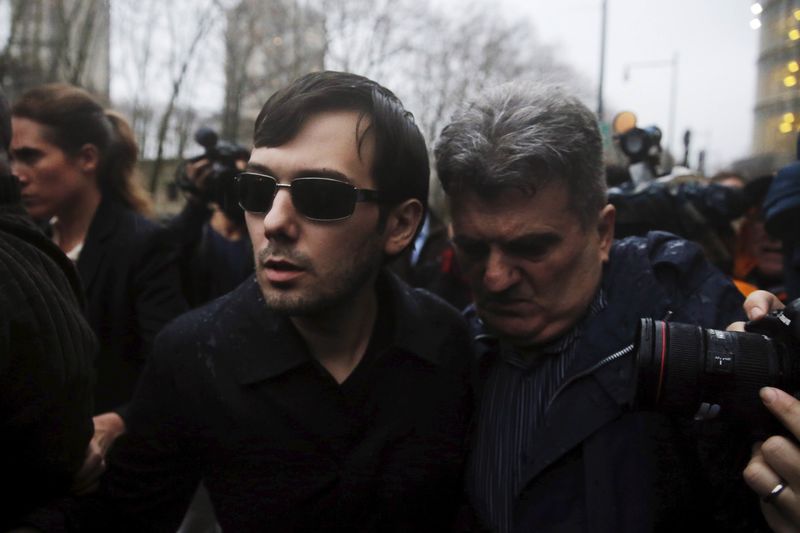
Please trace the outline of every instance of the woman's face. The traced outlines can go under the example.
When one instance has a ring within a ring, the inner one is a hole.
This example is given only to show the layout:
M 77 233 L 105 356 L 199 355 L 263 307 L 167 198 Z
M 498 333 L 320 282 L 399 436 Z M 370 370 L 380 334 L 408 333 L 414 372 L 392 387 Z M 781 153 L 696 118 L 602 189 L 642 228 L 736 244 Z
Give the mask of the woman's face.
M 80 155 L 71 156 L 47 140 L 45 134 L 47 126 L 25 118 L 12 117 L 11 164 L 12 172 L 19 177 L 22 188 L 22 201 L 33 219 L 46 220 L 63 212 L 71 206 L 81 205 L 80 201 L 83 195 L 93 192 L 97 186 L 93 177 L 95 165 Z
M 757 268 L 764 277 L 771 278 L 781 278 L 783 274 L 783 256 L 782 241 L 773 237 L 766 232 L 764 221 L 759 213 L 750 220 L 751 225 L 751 229 L 749 245 L 749 251 L 755 260 Z

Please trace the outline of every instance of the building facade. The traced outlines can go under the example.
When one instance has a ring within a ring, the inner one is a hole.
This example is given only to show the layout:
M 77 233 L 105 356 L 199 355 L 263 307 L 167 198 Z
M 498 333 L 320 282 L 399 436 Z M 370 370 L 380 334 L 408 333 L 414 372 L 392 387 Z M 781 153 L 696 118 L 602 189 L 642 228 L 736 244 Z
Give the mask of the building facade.
M 757 156 L 770 158 L 775 169 L 797 158 L 796 149 L 797 137 L 800 133 L 800 0 L 767 0 L 760 3 L 763 10 L 758 16 L 761 21 L 753 146 L 753 153 Z
M 7 36 L 6 46 L 0 52 L 0 83 L 9 97 L 13 99 L 26 89 L 44 83 L 62 81 L 78 85 L 107 100 L 109 96 L 110 86 L 110 0 L 22 0 L 9 2 L 6 6 L 7 27 L 3 28 Z
M 225 67 L 225 99 L 222 116 L 222 138 L 248 144 L 252 139 L 252 130 L 255 119 L 266 100 L 277 90 L 303 74 L 322 69 L 326 50 L 326 36 L 323 16 L 317 11 L 294 0 L 241 0 L 227 12 L 225 39 L 226 54 Z

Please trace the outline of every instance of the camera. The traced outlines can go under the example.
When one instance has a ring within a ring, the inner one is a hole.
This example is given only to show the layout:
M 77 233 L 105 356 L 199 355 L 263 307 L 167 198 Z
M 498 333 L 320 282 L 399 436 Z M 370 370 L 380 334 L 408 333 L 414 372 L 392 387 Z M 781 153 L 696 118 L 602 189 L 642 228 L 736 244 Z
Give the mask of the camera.
M 800 299 L 796 299 L 780 312 L 773 312 L 762 320 L 747 323 L 745 332 L 720 331 L 692 325 L 642 318 L 638 328 L 637 341 L 634 346 L 634 358 L 637 375 L 637 385 L 634 403 L 639 408 L 690 418 L 694 415 L 703 415 L 697 410 L 705 405 L 705 415 L 740 421 L 753 428 L 767 429 L 774 425 L 774 419 L 760 401 L 758 393 L 762 386 L 774 386 L 793 393 L 800 389 Z
M 650 126 L 645 128 L 640 128 L 634 127 L 619 135 L 617 138 L 620 147 L 624 154 L 629 158 L 631 163 L 635 163 L 646 160 L 654 155 L 660 154 L 660 143 L 662 136 L 661 130 L 656 126 Z
M 660 176 L 661 141 L 662 133 L 658 126 L 637 127 L 635 115 L 629 112 L 621 112 L 615 117 L 613 125 L 615 142 L 628 159 L 628 172 L 630 180 L 608 189 L 608 200 L 616 209 L 615 238 L 622 238 L 633 235 L 645 235 L 650 231 L 666 231 L 696 242 L 702 246 L 709 260 L 722 270 L 728 272 L 733 269 L 734 233 L 731 222 L 743 215 L 753 202 L 753 197 L 748 192 L 712 183 L 690 175 L 674 175 Z M 688 131 L 684 138 L 687 151 L 689 138 Z
M 249 159 L 249 149 L 235 143 L 220 140 L 217 134 L 212 128 L 202 127 L 195 132 L 194 140 L 205 149 L 204 154 L 185 160 L 176 170 L 175 181 L 179 189 L 198 198 L 204 202 L 216 202 L 229 218 L 236 219 L 241 218 L 241 211 L 235 201 L 235 177 L 240 171 L 236 162 Z M 205 158 L 211 163 L 211 171 L 200 188 L 188 177 L 185 170 L 186 164 L 196 162 Z
M 642 128 L 637 127 L 637 119 L 635 114 L 629 111 L 622 111 L 614 117 L 612 124 L 614 134 L 613 138 L 616 144 L 629 161 L 629 174 L 634 185 L 639 186 L 650 182 L 660 175 L 659 167 L 662 153 L 661 144 L 662 134 L 661 129 L 654 125 Z

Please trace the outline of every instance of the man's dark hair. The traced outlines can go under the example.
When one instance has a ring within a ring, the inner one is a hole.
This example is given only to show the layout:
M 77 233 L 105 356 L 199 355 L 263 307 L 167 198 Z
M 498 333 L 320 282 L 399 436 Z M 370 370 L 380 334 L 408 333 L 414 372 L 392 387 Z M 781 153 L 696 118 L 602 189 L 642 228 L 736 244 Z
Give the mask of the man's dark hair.
M 424 139 L 411 114 L 391 91 L 373 81 L 361 76 L 343 72 L 325 71 L 307 74 L 274 94 L 266 103 L 257 117 L 254 132 L 254 147 L 281 146 L 295 137 L 308 118 L 321 112 L 349 110 L 362 113 L 360 123 L 366 119 L 367 127 L 356 132 L 359 151 L 368 132 L 374 136 L 375 152 L 372 174 L 384 206 L 393 206 L 414 197 L 427 207 L 430 167 Z
M 443 129 L 435 150 L 438 177 L 446 193 L 452 198 L 467 190 L 491 198 L 506 189 L 517 189 L 527 194 L 533 194 L 551 182 L 566 185 L 570 199 L 570 207 L 585 227 L 596 218 L 598 212 L 606 203 L 606 187 L 602 156 L 602 141 L 595 115 L 576 98 L 557 87 L 518 82 L 506 84 L 487 91 L 455 113 L 450 124 Z

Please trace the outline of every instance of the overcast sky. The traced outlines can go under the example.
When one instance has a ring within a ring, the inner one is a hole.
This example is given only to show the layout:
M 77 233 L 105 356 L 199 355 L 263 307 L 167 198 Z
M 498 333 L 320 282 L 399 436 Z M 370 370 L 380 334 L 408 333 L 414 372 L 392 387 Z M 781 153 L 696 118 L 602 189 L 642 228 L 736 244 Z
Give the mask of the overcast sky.
M 759 31 L 750 29 L 752 0 L 608 0 L 606 67 L 604 90 L 606 114 L 628 109 L 638 115 L 640 126 L 657 125 L 670 137 L 678 155 L 682 157 L 681 138 L 687 127 L 693 132 L 691 165 L 696 166 L 698 150 L 706 149 L 706 172 L 714 172 L 737 160 L 751 155 L 753 110 L 755 104 L 756 66 Z M 596 90 L 599 73 L 601 10 L 602 0 L 486 0 L 487 10 L 499 5 L 512 20 L 527 16 L 540 42 L 552 46 L 560 59 L 572 65 L 591 86 L 592 93 Z M 218 72 L 206 73 L 204 80 L 209 87 L 187 92 L 187 98 L 196 106 L 218 106 L 222 99 L 222 68 Z M 677 79 L 677 100 L 674 132 L 669 132 L 669 110 L 672 69 L 667 65 L 676 52 L 678 56 Z M 645 68 L 636 64 L 664 61 L 664 66 Z M 622 79 L 626 65 L 632 65 L 628 81 Z M 115 84 L 111 93 L 118 98 L 122 92 Z M 461 0 L 435 0 L 446 4 L 457 3 Z M 596 98 L 589 103 L 596 110 Z M 195 98 L 200 91 L 205 98 Z
M 676 123 L 673 146 L 680 146 L 683 131 L 688 128 L 693 132 L 693 165 L 699 148 L 707 151 L 706 170 L 712 172 L 751 153 L 753 113 L 755 98 L 758 31 L 750 28 L 751 0 L 609 0 L 604 93 L 607 111 L 630 110 L 637 114 L 641 126 L 656 124 L 668 135 L 671 67 L 632 67 L 628 81 L 623 80 L 624 66 L 644 62 L 668 61 L 678 53 Z M 525 16 L 530 18 L 541 41 L 555 46 L 559 57 L 571 64 L 596 86 L 599 74 L 601 11 L 602 0 L 503 0 L 506 13 L 512 17 Z

